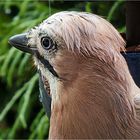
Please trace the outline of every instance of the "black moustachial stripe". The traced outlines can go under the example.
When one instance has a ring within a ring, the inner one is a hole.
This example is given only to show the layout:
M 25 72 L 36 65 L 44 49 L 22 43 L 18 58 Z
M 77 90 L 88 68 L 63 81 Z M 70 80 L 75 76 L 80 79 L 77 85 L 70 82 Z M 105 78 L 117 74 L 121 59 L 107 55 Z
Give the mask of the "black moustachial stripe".
M 48 61 L 41 56 L 38 52 L 37 50 L 35 53 L 35 55 L 41 62 L 44 66 L 48 68 L 48 69 L 55 77 L 59 77 L 55 70 L 54 70 L 52 66 L 49 62 L 50 61 Z

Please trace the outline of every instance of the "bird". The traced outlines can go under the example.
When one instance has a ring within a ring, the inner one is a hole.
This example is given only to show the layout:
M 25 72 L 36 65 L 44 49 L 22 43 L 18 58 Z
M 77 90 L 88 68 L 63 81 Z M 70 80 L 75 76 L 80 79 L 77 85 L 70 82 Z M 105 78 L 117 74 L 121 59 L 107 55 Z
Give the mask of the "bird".
M 71 11 L 64 11 L 53 14 L 37 26 L 24 33 L 13 36 L 9 39 L 9 43 L 22 51 L 32 54 L 35 65 L 49 85 L 51 100 L 51 111 L 49 135 L 49 139 L 110 139 L 114 138 L 123 139 L 140 138 L 140 116 L 139 112 L 140 106 L 140 90 L 135 83 L 130 73 L 126 62 L 121 53 L 122 49 L 125 54 L 125 42 L 118 31 L 113 26 L 113 25 L 103 18 L 97 15 L 91 13 Z

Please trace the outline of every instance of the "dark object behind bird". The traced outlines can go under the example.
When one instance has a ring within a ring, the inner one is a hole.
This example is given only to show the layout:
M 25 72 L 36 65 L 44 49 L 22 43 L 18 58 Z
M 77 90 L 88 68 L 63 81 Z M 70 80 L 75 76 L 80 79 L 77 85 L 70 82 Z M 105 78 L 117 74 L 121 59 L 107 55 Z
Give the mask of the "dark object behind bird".
M 125 53 L 122 53 L 122 54 L 124 57 L 127 63 L 131 74 L 134 80 L 138 87 L 140 87 L 140 52 L 129 52 Z

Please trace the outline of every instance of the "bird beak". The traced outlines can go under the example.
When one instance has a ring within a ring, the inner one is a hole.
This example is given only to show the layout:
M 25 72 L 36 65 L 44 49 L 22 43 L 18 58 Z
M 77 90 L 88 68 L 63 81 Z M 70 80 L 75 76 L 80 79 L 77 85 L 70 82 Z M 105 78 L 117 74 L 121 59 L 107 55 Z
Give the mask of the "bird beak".
M 33 48 L 28 45 L 28 42 L 27 33 L 22 33 L 24 34 L 20 34 L 13 36 L 9 39 L 9 43 L 16 48 L 22 51 L 27 53 L 34 54 L 34 53 L 36 50 L 36 48 Z

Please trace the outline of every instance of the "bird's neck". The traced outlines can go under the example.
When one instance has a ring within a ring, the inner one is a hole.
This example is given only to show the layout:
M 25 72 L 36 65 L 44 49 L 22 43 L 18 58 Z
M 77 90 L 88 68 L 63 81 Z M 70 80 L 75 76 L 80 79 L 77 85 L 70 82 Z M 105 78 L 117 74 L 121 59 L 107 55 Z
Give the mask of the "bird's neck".
M 132 94 L 135 86 L 131 76 L 130 75 L 127 67 L 124 61 L 119 61 L 116 63 L 111 64 L 113 65 L 106 64 L 102 61 L 97 62 L 90 60 L 92 61 L 87 62 L 81 67 L 78 75 L 72 83 L 61 83 L 59 86 L 59 91 L 58 100 L 55 102 L 53 102 L 52 112 L 51 116 L 49 137 L 52 138 L 112 138 L 124 138 L 128 136 L 127 133 L 132 133 L 129 131 L 133 130 L 136 122 L 135 119 L 135 112 L 132 98 Z M 123 67 L 119 67 L 120 64 Z

